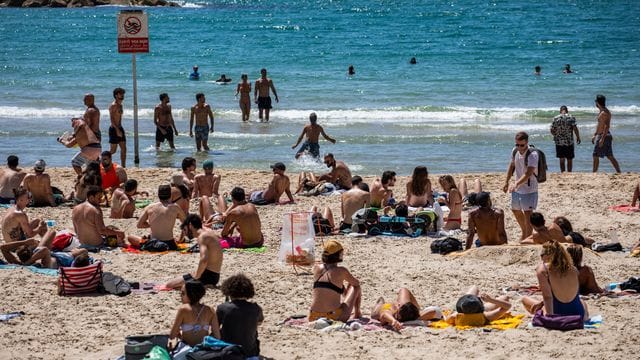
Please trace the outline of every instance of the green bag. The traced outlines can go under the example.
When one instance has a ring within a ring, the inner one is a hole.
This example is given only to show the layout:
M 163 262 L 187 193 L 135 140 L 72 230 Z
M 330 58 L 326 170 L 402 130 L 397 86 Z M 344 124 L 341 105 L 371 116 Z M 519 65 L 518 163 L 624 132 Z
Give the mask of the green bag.
M 158 360 L 171 360 L 171 358 L 167 350 L 161 347 L 156 345 L 151 350 L 144 358 L 145 359 Z

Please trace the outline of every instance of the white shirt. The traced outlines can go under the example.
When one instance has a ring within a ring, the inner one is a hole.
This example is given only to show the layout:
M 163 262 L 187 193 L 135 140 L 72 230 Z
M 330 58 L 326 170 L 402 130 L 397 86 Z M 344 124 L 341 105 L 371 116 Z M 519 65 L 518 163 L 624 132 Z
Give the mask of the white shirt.
M 515 191 L 520 194 L 525 194 L 534 193 L 538 191 L 538 184 L 536 176 L 539 157 L 537 152 L 531 151 L 528 157 L 527 162 L 527 167 L 531 168 L 532 166 L 534 169 L 534 173 L 530 176 L 528 180 L 518 187 Z M 516 183 L 526 172 L 525 163 L 526 150 L 522 155 L 517 149 L 513 160 L 515 165 L 515 179 Z M 531 147 L 527 149 L 532 150 Z

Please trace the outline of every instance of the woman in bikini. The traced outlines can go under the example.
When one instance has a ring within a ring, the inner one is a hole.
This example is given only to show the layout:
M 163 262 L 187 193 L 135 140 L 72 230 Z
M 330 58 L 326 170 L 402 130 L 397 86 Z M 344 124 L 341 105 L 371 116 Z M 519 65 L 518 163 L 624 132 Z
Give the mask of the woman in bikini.
M 251 94 L 251 84 L 248 80 L 248 74 L 242 74 L 241 76 L 242 82 L 237 84 L 237 90 L 235 96 L 237 97 L 240 93 L 239 106 L 242 112 L 242 122 L 249 120 L 251 105 L 250 92 Z
M 605 293 L 605 290 L 600 287 L 597 282 L 592 268 L 586 265 L 582 265 L 583 253 L 582 245 L 578 244 L 572 244 L 568 246 L 567 250 L 572 259 L 573 264 L 578 270 L 579 287 L 581 295 L 598 294 Z
M 544 244 L 541 254 L 542 263 L 536 268 L 536 273 L 543 298 L 542 300 L 536 297 L 524 296 L 522 302 L 526 310 L 533 314 L 539 311 L 546 315 L 552 314 L 559 315 L 581 315 L 585 319 L 589 319 L 587 305 L 580 300 L 580 293 L 579 272 L 573 264 L 572 259 L 562 245 L 556 241 L 552 241 Z
M 461 225 L 462 201 L 462 197 L 460 192 L 457 188 L 455 181 L 451 175 L 444 175 L 439 178 L 439 182 L 444 191 L 448 193 L 447 198 L 438 199 L 443 201 L 448 206 L 450 211 L 443 229 L 447 230 L 460 229 Z
M 189 348 L 201 343 L 204 337 L 210 335 L 220 339 L 220 328 L 215 310 L 208 306 L 200 303 L 200 301 L 204 296 L 206 291 L 202 283 L 197 280 L 187 280 L 181 289 L 181 296 L 182 304 L 178 309 L 176 317 L 170 333 L 170 339 L 181 339 L 177 347 L 173 359 L 185 359 Z
M 361 291 L 359 282 L 346 268 L 336 265 L 342 261 L 343 249 L 340 243 L 334 240 L 331 240 L 325 243 L 324 250 L 322 254 L 322 264 L 316 264 L 313 269 L 314 278 L 313 289 L 313 296 L 308 321 L 314 321 L 320 318 L 325 318 L 345 322 L 350 319 L 362 317 L 360 308 L 361 300 Z M 346 288 L 344 285 L 345 281 L 347 284 Z
M 431 183 L 428 177 L 428 169 L 424 166 L 417 166 L 414 170 L 410 179 L 407 183 L 406 200 L 407 206 L 419 208 L 433 205 L 433 197 Z
M 442 313 L 440 309 L 433 306 L 426 309 L 421 314 L 419 304 L 409 289 L 405 288 L 401 288 L 398 292 L 396 301 L 391 303 L 386 303 L 383 298 L 379 298 L 371 313 L 372 318 L 380 321 L 383 325 L 387 324 L 391 326 L 397 331 L 403 328 L 402 322 L 417 320 L 430 320 L 442 318 Z

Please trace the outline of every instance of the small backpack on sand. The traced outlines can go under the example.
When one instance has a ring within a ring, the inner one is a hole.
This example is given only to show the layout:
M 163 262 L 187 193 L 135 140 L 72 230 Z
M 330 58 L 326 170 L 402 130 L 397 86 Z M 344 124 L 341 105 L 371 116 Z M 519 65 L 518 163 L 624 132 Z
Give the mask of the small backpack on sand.
M 431 243 L 430 247 L 432 253 L 438 253 L 444 255 L 449 254 L 447 253 L 458 251 L 462 251 L 463 249 L 462 243 L 457 239 L 452 237 L 448 237 L 444 239 L 435 240 Z
M 528 167 L 528 157 L 532 152 L 536 152 L 538 155 L 537 173 L 535 175 L 538 183 L 542 183 L 546 182 L 547 177 L 546 175 L 548 168 L 546 160 L 546 156 L 543 151 L 534 147 L 533 145 L 529 145 L 530 148 L 527 151 L 525 155 L 525 168 Z M 512 158 L 516 158 L 515 157 L 517 150 L 515 147 L 512 152 Z

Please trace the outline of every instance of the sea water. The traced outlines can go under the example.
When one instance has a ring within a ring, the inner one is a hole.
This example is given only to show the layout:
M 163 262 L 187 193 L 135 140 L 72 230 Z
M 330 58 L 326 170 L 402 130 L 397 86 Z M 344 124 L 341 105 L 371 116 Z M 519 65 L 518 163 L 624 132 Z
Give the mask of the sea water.
M 378 174 L 389 168 L 406 175 L 417 165 L 426 165 L 431 173 L 505 171 L 517 131 L 528 131 L 531 143 L 546 151 L 551 171 L 559 171 L 549 125 L 561 105 L 567 105 L 577 121 L 583 143 L 576 147 L 575 171 L 591 171 L 591 139 L 596 123 L 595 94 L 606 94 L 613 119 L 614 152 L 623 171 L 640 171 L 640 108 L 640 68 L 638 62 L 640 43 L 640 1 L 563 1 L 542 3 L 518 0 L 504 1 L 218 1 L 182 2 L 183 8 L 141 8 L 149 15 L 150 53 L 137 55 L 141 167 L 178 166 L 184 157 L 212 158 L 217 167 L 267 169 L 270 162 L 283 161 L 291 172 L 303 169 L 320 170 L 325 166 L 310 160 L 294 161 L 292 147 L 313 110 L 327 133 L 338 141 L 335 145 L 321 140 L 321 153 L 332 152 L 359 174 Z M 114 87 L 126 88 L 124 124 L 128 139 L 128 165 L 133 166 L 132 55 L 118 53 L 116 20 L 122 6 L 71 9 L 0 9 L 0 162 L 10 154 L 17 154 L 26 168 L 42 157 L 49 166 L 69 166 L 76 149 L 67 149 L 55 141 L 58 135 L 71 130 L 69 118 L 83 114 L 83 94 L 92 92 L 102 113 L 103 149 L 107 149 L 108 111 Z M 258 123 L 257 105 L 253 104 L 250 123 L 242 123 L 235 90 L 241 74 L 246 72 L 253 83 L 264 66 L 274 83 L 281 102 L 274 104 L 269 123 Z M 196 153 L 193 138 L 188 137 L 190 109 L 198 92 L 203 92 L 215 113 L 215 131 L 210 137 L 210 153 Z M 178 132 L 175 151 L 155 151 L 153 109 L 163 92 L 169 93 Z M 187 80 L 192 66 L 198 64 L 202 75 L 199 81 Z M 214 82 L 223 73 L 234 80 L 230 85 L 219 85 Z M 612 167 L 604 158 L 600 169 L 611 173 Z M 575 73 L 563 74 L 563 66 L 569 62 Z M 540 77 L 532 74 L 536 64 L 543 68 Z M 355 68 L 355 76 L 346 75 L 350 64 Z

